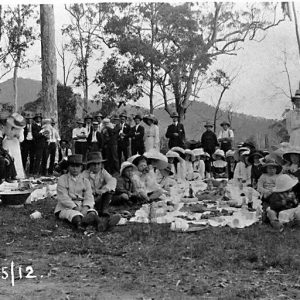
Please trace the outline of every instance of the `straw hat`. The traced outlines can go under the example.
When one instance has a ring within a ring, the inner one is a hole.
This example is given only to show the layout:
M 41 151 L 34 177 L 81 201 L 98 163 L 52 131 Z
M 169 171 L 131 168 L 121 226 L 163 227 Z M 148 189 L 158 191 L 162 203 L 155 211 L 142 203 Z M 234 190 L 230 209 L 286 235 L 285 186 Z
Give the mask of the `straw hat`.
M 207 128 L 208 127 L 213 127 L 214 125 L 209 121 L 207 121 L 205 125 L 203 126 Z
M 17 113 L 14 113 L 7 118 L 7 123 L 13 127 L 20 129 L 25 127 L 26 125 L 26 123 L 25 118 L 21 115 Z
M 92 163 L 101 163 L 107 160 L 103 159 L 101 152 L 88 152 L 87 157 L 87 162 L 86 164 L 88 165 Z
M 92 124 L 95 125 L 99 125 L 99 122 L 95 121 L 93 121 Z
M 273 192 L 283 192 L 288 191 L 294 187 L 298 182 L 298 179 L 290 176 L 286 174 L 280 174 L 276 179 L 275 183 L 275 187 L 273 190 Z
M 295 154 L 300 155 L 300 148 L 298 147 L 293 147 L 291 148 L 285 152 L 282 156 L 284 160 L 291 162 L 290 156 L 291 154 Z
M 228 150 L 226 153 L 226 158 L 230 157 L 234 157 L 235 151 L 231 150 Z
M 195 148 L 194 150 L 193 148 L 193 152 L 195 156 L 201 156 L 205 155 L 203 148 Z
M 135 165 L 127 161 L 126 161 L 122 163 L 121 166 L 120 170 L 120 174 L 121 176 L 123 172 L 126 168 L 131 167 L 135 170 L 137 169 Z
M 268 166 L 272 166 L 276 168 L 276 174 L 279 174 L 281 172 L 282 168 L 275 160 L 270 157 L 268 157 L 264 159 L 264 161 L 262 160 L 263 165 L 261 169 L 263 173 L 266 173 L 267 172 L 267 168 Z
M 155 167 L 160 170 L 165 168 L 168 164 L 168 160 L 166 156 L 158 151 L 159 150 L 154 149 L 150 149 L 150 150 L 144 153 L 143 156 L 151 160 L 151 164 L 154 168 Z
M 42 124 L 51 124 L 52 122 L 53 121 L 49 118 L 45 119 L 43 119 Z
M 243 151 L 241 154 L 241 156 L 249 156 L 250 155 L 250 151 Z
M 225 158 L 225 154 L 223 150 L 219 149 L 218 149 L 213 153 L 212 157 L 215 161 L 216 160 L 216 156 L 220 156 L 224 159 Z
M 169 158 L 179 158 L 179 154 L 178 153 L 171 150 L 170 150 L 166 153 L 166 157 Z

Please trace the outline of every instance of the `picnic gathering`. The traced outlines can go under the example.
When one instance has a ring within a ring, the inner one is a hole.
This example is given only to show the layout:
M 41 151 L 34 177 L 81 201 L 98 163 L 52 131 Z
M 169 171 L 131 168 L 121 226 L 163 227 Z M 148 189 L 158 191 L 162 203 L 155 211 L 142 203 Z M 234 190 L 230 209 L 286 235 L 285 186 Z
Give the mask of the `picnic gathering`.
M 77 127 L 72 129 L 72 141 L 61 140 L 59 132 L 53 119 L 44 119 L 42 115 L 30 112 L 23 116 L 17 113 L 9 115 L 1 114 L 0 174 L 1 186 L 16 183 L 22 187 L 22 181 L 30 182 L 42 177 L 50 176 L 55 184 L 54 198 L 57 203 L 54 213 L 57 218 L 70 223 L 75 230 L 84 232 L 89 225 L 100 231 L 106 231 L 118 224 L 124 215 L 124 210 L 118 211 L 118 207 L 137 205 L 162 208 L 164 203 L 173 202 L 173 207 L 164 211 L 166 219 L 161 222 L 173 222 L 178 225 L 178 218 L 202 227 L 208 219 L 214 220 L 217 225 L 232 224 L 238 221 L 243 229 L 243 218 L 250 219 L 246 212 L 256 216 L 248 225 L 258 221 L 270 224 L 276 230 L 283 231 L 285 226 L 300 226 L 299 186 L 300 170 L 300 148 L 298 134 L 299 122 L 297 118 L 300 105 L 300 95 L 296 94 L 292 99 L 295 109 L 289 113 L 287 124 L 291 142 L 284 142 L 271 149 L 257 149 L 251 141 L 242 141 L 237 144 L 230 123 L 225 121 L 221 122 L 218 135 L 213 132 L 213 124 L 209 121 L 204 124 L 205 130 L 197 148 L 187 147 L 184 127 L 175 111 L 170 115 L 172 122 L 167 128 L 165 136 L 168 140 L 168 151 L 164 154 L 160 152 L 159 126 L 156 117 L 150 114 L 144 116 L 136 115 L 131 119 L 124 113 L 105 118 L 101 113 L 94 116 L 86 116 L 84 120 L 77 120 Z M 177 204 L 187 199 L 189 204 L 180 205 L 180 210 L 192 213 L 193 218 L 189 219 L 186 214 L 170 219 L 170 212 L 179 211 Z M 245 212 L 242 217 L 224 223 L 224 219 L 240 212 Z M 149 222 L 138 218 L 138 212 L 133 221 Z M 116 208 L 113 213 L 109 212 L 111 206 Z

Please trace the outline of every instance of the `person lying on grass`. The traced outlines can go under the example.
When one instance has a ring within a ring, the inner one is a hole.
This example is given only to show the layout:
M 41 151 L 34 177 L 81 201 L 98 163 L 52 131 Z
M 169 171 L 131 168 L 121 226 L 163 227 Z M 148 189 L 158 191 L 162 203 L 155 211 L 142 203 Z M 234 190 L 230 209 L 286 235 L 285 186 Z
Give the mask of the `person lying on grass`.
M 122 163 L 120 170 L 120 174 L 117 178 L 117 183 L 115 193 L 112 198 L 112 205 L 131 205 L 139 202 L 143 203 L 149 201 L 148 197 L 144 193 L 140 193 L 137 189 L 133 179 L 133 171 L 137 169 L 135 165 L 127 161 Z
M 59 177 L 57 187 L 57 198 L 58 202 L 53 213 L 60 219 L 69 221 L 77 230 L 82 231 L 89 225 L 95 226 L 96 230 L 103 231 L 108 228 L 107 220 L 100 219 L 94 207 L 94 197 L 93 197 L 91 185 L 88 179 L 82 176 L 81 172 L 83 163 L 81 154 L 76 154 L 68 157 L 68 173 Z
M 266 211 L 267 211 L 267 216 L 270 222 L 273 227 L 282 231 L 283 229 L 283 222 L 294 222 L 294 224 L 300 227 L 300 210 L 299 201 L 296 196 L 296 190 L 299 189 L 299 183 L 297 178 L 290 176 L 286 174 L 281 174 L 276 178 L 275 187 L 272 194 L 269 197 L 269 206 Z

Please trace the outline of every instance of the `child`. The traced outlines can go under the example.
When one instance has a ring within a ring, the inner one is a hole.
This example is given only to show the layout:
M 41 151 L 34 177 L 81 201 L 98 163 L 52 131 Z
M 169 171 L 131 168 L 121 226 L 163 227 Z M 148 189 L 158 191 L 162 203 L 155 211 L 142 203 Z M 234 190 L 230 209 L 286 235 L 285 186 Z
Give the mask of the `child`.
M 260 161 L 261 158 L 263 158 L 262 152 L 256 151 L 251 154 L 250 155 L 248 159 L 249 163 L 252 165 L 251 172 L 251 183 L 252 187 L 256 189 L 258 180 L 262 174 L 262 165 Z
M 185 155 L 185 151 L 183 148 L 179 147 L 174 147 L 170 150 L 179 154 L 179 156 L 177 159 L 177 164 L 175 164 L 176 174 L 176 178 L 178 182 L 184 182 L 186 179 L 187 170 L 186 169 Z
M 144 195 L 138 192 L 135 184 L 133 180 L 133 171 L 137 169 L 135 165 L 127 161 L 126 161 L 121 164 L 120 173 L 120 174 L 117 178 L 117 183 L 115 193 L 112 198 L 112 204 L 115 205 L 129 204 L 130 205 L 135 202 L 140 202 L 138 201 L 144 202 L 148 200 Z
M 233 178 L 237 181 L 241 181 L 245 183 L 248 181 L 247 185 L 248 184 L 251 184 L 251 169 L 248 169 L 249 166 L 248 165 L 249 163 L 247 158 L 249 157 L 250 152 L 249 148 L 245 147 L 241 147 L 235 154 L 236 156 L 236 160 L 238 161 L 234 170 L 234 173 Z
M 75 229 L 82 231 L 89 225 L 95 225 L 96 229 L 101 230 L 103 225 L 94 208 L 94 198 L 89 180 L 83 177 L 81 173 L 83 162 L 82 155 L 72 155 L 68 157 L 68 173 L 59 177 L 57 185 L 57 198 L 58 202 L 54 212 L 58 218 L 68 221 L 74 225 Z
M 213 155 L 212 154 L 212 158 L 215 160 L 212 163 L 211 169 L 212 177 L 215 178 L 228 178 L 227 169 L 227 163 L 225 160 L 225 155 L 223 150 L 217 149 Z
M 174 174 L 173 173 L 171 169 L 171 164 L 167 164 L 169 165 L 165 168 L 160 170 L 157 170 L 158 174 L 157 175 L 157 181 L 160 186 L 165 190 L 168 192 L 170 191 L 170 187 L 174 186 L 176 185 L 176 181 L 170 177 Z
M 299 201 L 296 197 L 294 190 L 298 183 L 298 178 L 293 178 L 286 174 L 281 174 L 276 178 L 275 187 L 272 193 L 269 198 L 269 206 L 267 209 L 267 215 L 270 222 L 273 227 L 282 231 L 283 229 L 283 225 L 281 220 L 282 212 L 284 211 L 286 222 L 294 221 L 296 226 L 300 226 L 300 210 Z
M 205 155 L 203 148 L 197 148 L 193 150 L 193 153 L 195 157 L 195 160 L 193 166 L 194 172 L 199 174 L 199 177 L 202 181 L 205 177 L 205 165 L 204 161 Z

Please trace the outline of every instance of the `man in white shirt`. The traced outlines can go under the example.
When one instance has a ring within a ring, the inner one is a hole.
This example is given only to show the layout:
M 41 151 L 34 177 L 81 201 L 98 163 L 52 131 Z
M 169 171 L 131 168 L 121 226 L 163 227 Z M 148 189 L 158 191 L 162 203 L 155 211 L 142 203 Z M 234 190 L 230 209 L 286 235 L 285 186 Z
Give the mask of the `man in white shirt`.
M 98 122 L 93 122 L 93 125 L 91 130 L 90 133 L 87 138 L 88 150 L 90 152 L 96 152 L 101 151 L 102 146 L 101 143 L 101 135 L 99 131 L 98 130 Z
M 84 118 L 85 123 L 85 127 L 87 131 L 87 136 L 89 135 L 92 129 L 92 120 L 93 120 L 91 116 L 89 116 L 89 115 Z
M 87 129 L 84 127 L 83 126 L 84 122 L 80 120 L 78 120 L 77 123 L 77 127 L 73 129 L 72 134 L 72 138 L 74 142 L 75 152 L 75 154 L 82 154 L 84 158 L 85 157 L 87 149 L 87 138 L 88 134 L 87 133 Z
M 103 115 L 100 113 L 98 113 L 95 117 L 95 121 L 98 122 L 98 132 L 102 132 L 101 131 L 103 127 L 102 120 L 103 122 Z
M 229 122 L 224 121 L 219 125 L 223 128 L 222 129 L 219 133 L 218 138 L 218 142 L 219 140 L 221 151 L 222 149 L 225 153 L 232 148 L 233 141 L 234 139 L 234 135 L 233 131 L 229 128 L 230 126 Z
M 49 162 L 48 173 L 50 175 L 54 174 L 53 173 L 55 161 L 56 151 L 59 146 L 60 138 L 59 132 L 58 131 L 55 127 L 55 123 L 54 119 L 51 119 L 51 122 L 52 128 L 50 132 L 48 148 L 49 157 L 48 164 Z

